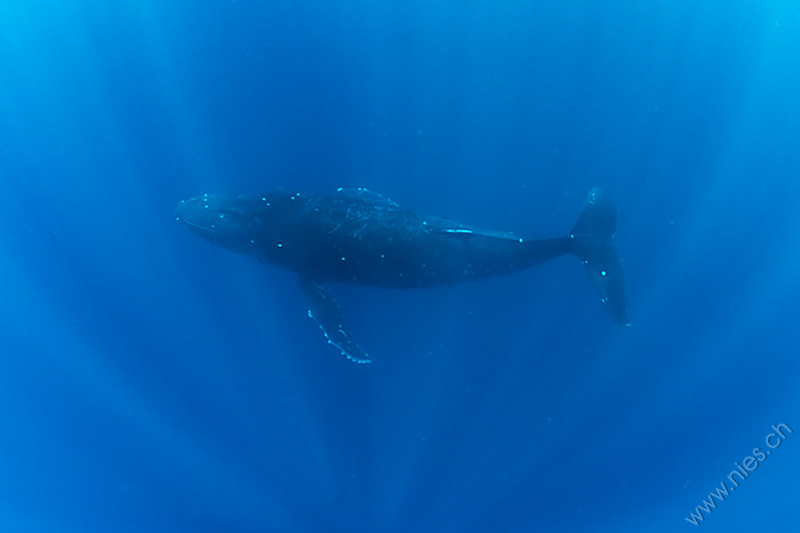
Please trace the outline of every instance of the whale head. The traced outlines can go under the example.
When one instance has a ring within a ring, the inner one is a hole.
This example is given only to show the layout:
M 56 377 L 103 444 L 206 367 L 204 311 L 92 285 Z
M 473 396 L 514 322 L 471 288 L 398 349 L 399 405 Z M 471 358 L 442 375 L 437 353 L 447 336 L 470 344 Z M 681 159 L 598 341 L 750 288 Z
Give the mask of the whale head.
M 250 255 L 256 255 L 254 244 L 263 239 L 265 234 L 269 229 L 269 202 L 265 197 L 253 196 L 240 196 L 217 194 L 204 194 L 204 195 L 181 201 L 175 212 L 176 219 L 185 223 L 193 231 L 210 242 L 233 251 Z

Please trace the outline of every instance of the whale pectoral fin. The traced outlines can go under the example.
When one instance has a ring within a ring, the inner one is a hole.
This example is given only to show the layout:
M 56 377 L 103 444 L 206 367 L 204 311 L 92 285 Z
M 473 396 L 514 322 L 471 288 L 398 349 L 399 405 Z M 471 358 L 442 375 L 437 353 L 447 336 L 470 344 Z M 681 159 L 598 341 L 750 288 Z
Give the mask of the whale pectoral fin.
M 308 316 L 316 321 L 322 330 L 325 337 L 329 343 L 339 349 L 344 356 L 351 361 L 358 363 L 367 363 L 372 362 L 368 355 L 352 338 L 344 326 L 343 315 L 337 303 L 332 299 L 323 285 L 310 279 L 301 277 L 299 281 L 300 286 L 307 299 L 308 309 Z

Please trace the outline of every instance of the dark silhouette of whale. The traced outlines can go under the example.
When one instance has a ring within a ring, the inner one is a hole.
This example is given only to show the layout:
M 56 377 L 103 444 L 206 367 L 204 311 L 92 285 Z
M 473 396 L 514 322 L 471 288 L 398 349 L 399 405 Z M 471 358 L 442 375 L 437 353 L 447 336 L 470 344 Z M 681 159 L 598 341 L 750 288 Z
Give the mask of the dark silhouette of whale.
M 595 187 L 590 193 L 577 222 L 570 233 L 562 237 L 540 240 L 527 239 L 512 233 L 479 229 L 456 222 L 405 210 L 386 198 L 363 189 L 342 190 L 330 195 L 311 195 L 282 191 L 259 195 L 236 196 L 208 194 L 181 202 L 175 216 L 211 243 L 287 268 L 298 274 L 301 287 L 308 300 L 309 316 L 316 319 L 327 339 L 353 362 L 370 362 L 369 357 L 352 338 L 345 327 L 341 311 L 324 286 L 326 281 L 348 282 L 381 287 L 408 288 L 450 284 L 517 271 L 565 254 L 574 254 L 586 265 L 591 279 L 610 315 L 618 323 L 627 325 L 626 288 L 620 261 L 612 241 L 616 225 L 616 210 L 602 190 Z

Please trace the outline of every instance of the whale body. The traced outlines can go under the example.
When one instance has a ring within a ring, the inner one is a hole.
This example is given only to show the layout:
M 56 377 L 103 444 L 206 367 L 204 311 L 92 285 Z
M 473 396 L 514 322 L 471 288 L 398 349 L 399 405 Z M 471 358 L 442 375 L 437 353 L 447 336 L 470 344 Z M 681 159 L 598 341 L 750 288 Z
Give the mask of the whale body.
M 347 282 L 386 288 L 417 288 L 458 283 L 518 271 L 565 254 L 573 254 L 584 264 L 603 304 L 616 322 L 627 326 L 627 291 L 620 261 L 612 241 L 616 226 L 616 210 L 604 191 L 596 187 L 590 192 L 578 221 L 568 234 L 550 239 L 528 239 L 515 233 L 481 229 L 453 221 L 404 209 L 392 201 L 365 189 L 343 190 L 327 195 L 311 195 L 280 190 L 264 194 L 240 195 L 206 194 L 181 202 L 176 211 L 176 217 L 205 239 L 220 246 L 295 271 L 308 302 L 309 315 L 317 320 L 327 339 L 353 362 L 370 362 L 370 357 L 348 334 L 341 311 L 324 286 L 326 282 Z

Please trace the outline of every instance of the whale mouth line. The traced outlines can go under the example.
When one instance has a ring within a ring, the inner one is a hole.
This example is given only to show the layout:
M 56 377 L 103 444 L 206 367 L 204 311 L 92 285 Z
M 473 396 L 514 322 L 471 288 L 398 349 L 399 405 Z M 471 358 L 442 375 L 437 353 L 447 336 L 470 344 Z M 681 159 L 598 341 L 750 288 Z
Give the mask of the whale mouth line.
M 222 233 L 218 229 L 208 226 L 199 224 L 192 221 L 188 219 L 179 217 L 181 221 L 190 226 L 204 231 L 215 233 Z

